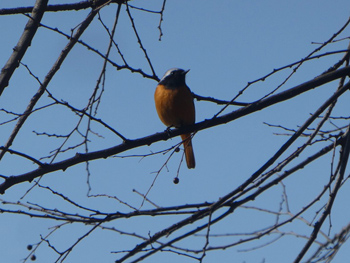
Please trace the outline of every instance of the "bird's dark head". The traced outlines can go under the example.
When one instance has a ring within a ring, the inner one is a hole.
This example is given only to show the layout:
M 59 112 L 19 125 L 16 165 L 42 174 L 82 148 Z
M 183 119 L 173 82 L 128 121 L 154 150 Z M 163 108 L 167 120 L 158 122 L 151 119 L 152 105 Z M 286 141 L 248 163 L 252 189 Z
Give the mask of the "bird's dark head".
M 164 75 L 160 81 L 159 84 L 172 88 L 186 85 L 185 81 L 185 77 L 189 70 L 186 71 L 182 69 L 176 68 L 171 68 L 173 69 L 169 69 Z

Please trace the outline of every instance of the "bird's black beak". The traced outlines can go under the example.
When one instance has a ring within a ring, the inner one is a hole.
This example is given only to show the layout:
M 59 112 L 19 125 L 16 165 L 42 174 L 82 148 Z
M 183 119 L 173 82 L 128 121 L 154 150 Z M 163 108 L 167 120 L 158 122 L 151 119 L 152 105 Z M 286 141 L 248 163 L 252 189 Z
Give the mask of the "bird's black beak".
M 185 70 L 183 74 L 186 75 L 190 70 L 189 68 L 186 72 Z

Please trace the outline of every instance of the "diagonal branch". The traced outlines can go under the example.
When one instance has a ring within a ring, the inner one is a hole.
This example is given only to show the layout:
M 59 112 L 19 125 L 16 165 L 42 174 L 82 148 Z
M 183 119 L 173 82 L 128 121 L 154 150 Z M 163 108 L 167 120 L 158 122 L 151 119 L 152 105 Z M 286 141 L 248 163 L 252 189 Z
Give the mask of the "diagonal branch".
M 315 223 L 313 231 L 308 241 L 298 255 L 294 262 L 295 263 L 299 263 L 314 242 L 324 222 L 331 212 L 332 207 L 338 192 L 342 184 L 349 157 L 350 147 L 350 125 L 345 135 L 345 142 L 343 146 L 340 161 L 339 159 L 340 164 L 340 168 L 337 180 L 334 188 L 330 195 L 329 201 L 328 202 L 322 215 L 319 220 Z
M 193 125 L 177 129 L 172 130 L 170 134 L 166 131 L 161 133 L 157 133 L 149 136 L 132 140 L 128 140 L 116 146 L 102 150 L 91 152 L 84 154 L 77 153 L 74 157 L 55 163 L 49 164 L 45 164 L 37 169 L 21 175 L 7 177 L 4 182 L 0 186 L 0 194 L 4 194 L 5 191 L 12 186 L 27 181 L 31 182 L 34 179 L 45 174 L 60 170 L 65 170 L 70 167 L 84 162 L 103 158 L 107 158 L 116 154 L 135 148 L 142 146 L 149 145 L 153 143 L 175 137 L 181 134 L 205 129 L 226 123 L 263 109 L 278 103 L 292 98 L 298 95 L 334 80 L 350 74 L 350 67 L 345 67 L 341 69 L 321 76 L 280 93 L 237 110 L 225 115 L 208 120 L 203 121 Z M 349 89 L 350 85 L 349 83 L 335 92 L 328 100 L 334 100 L 336 99 Z
M 12 144 L 20 129 L 31 113 L 34 107 L 44 93 L 48 85 L 52 79 L 59 69 L 65 59 L 78 40 L 85 30 L 89 25 L 99 10 L 92 10 L 85 20 L 81 24 L 74 35 L 70 40 L 63 50 L 62 50 L 60 55 L 46 76 L 42 84 L 36 93 L 32 98 L 26 109 L 22 115 L 19 119 L 16 125 L 4 147 L 4 148 L 0 153 L 0 161 L 6 152 L 6 151 Z
M 47 5 L 48 0 L 37 0 L 34 7 L 32 12 L 32 16 L 27 23 L 25 27 L 24 31 L 17 44 L 12 54 L 3 68 L 2 68 L 0 76 L 0 97 L 4 90 L 8 85 L 10 79 L 12 75 L 18 66 L 24 55 L 26 51 L 29 47 L 34 36 L 39 26 Z

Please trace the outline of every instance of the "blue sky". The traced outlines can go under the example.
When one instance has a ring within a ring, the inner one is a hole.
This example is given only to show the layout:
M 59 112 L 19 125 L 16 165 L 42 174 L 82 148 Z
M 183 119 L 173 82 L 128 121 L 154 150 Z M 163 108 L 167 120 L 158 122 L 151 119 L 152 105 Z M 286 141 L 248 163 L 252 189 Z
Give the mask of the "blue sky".
M 170 68 L 177 67 L 188 69 L 187 84 L 195 94 L 230 100 L 248 83 L 268 74 L 274 69 L 299 60 L 319 46 L 311 42 L 323 43 L 342 27 L 349 17 L 348 0 L 333 1 L 318 0 L 302 1 L 199 1 L 167 0 L 162 26 L 163 36 L 159 42 L 159 16 L 131 9 L 139 34 L 159 78 Z M 334 82 L 292 100 L 227 124 L 200 131 L 193 140 L 197 166 L 193 171 L 181 166 L 179 185 L 174 185 L 172 181 L 177 171 L 182 154 L 175 154 L 164 171 L 160 174 L 148 197 L 157 204 L 163 206 L 216 201 L 243 182 L 266 161 L 289 138 L 272 134 L 281 131 L 267 126 L 262 122 L 282 125 L 295 129 L 305 121 L 334 91 Z M 127 70 L 116 71 L 112 66 L 107 66 L 105 89 L 97 116 L 128 138 L 132 139 L 162 132 L 165 128 L 158 118 L 154 107 L 153 94 L 157 83 Z M 169 155 L 156 155 L 145 158 L 112 158 L 90 162 L 92 194 L 105 194 L 117 197 L 136 207 L 141 206 L 142 198 L 133 189 L 145 194 L 154 179 L 155 173 L 167 159 Z M 100 57 L 77 44 L 47 88 L 57 98 L 67 101 L 78 108 L 84 108 L 96 84 L 103 62 Z M 40 159 L 61 144 L 63 140 L 37 135 L 32 131 L 62 134 L 70 132 L 77 123 L 77 117 L 62 106 L 54 106 L 31 116 L 11 147 Z M 1 214 L 1 255 L 5 262 L 20 262 L 28 253 L 25 246 L 39 242 L 40 234 L 47 235 L 58 222 Z M 249 262 L 291 262 L 304 244 L 304 239 L 289 236 L 263 249 L 240 252 L 270 241 L 273 237 L 221 251 L 208 253 L 204 262 Z M 109 198 L 85 198 L 88 190 L 85 166 L 79 165 L 64 172 L 60 171 L 45 175 L 39 182 L 84 205 L 104 211 L 128 211 L 127 207 Z M 120 255 L 109 252 L 133 248 L 135 244 L 133 239 L 107 230 L 98 230 L 76 247 L 65 262 L 114 262 Z M 295 212 L 313 199 L 329 179 L 331 157 L 329 155 L 285 180 L 291 208 Z M 22 61 L 42 81 L 68 40 L 45 28 L 40 28 Z M 24 67 L 20 65 L 0 99 L 0 107 L 15 112 L 23 112 L 30 99 L 39 87 L 37 83 Z M 273 216 L 242 207 L 224 223 L 212 226 L 212 234 L 244 233 L 270 225 L 275 221 Z M 152 74 L 144 55 L 140 50 L 125 9 L 122 8 L 115 39 L 131 67 L 143 69 L 146 73 Z M 4 37 L 1 42 L 0 57 L 1 68 L 5 64 L 27 21 L 24 15 L 0 16 L 0 32 Z M 179 218 L 155 218 L 151 217 L 113 222 L 107 225 L 148 236 L 176 222 Z M 316 60 L 302 66 L 295 75 L 282 89 L 287 89 L 313 78 L 327 69 L 341 58 L 342 54 Z M 89 11 L 45 13 L 42 23 L 67 33 L 85 19 Z M 37 187 L 21 201 L 76 213 L 75 209 L 45 190 Z M 287 70 L 249 88 L 237 101 L 254 102 L 276 87 L 291 71 Z M 90 226 L 68 225 L 55 232 L 49 241 L 62 251 L 88 230 Z M 108 38 L 97 17 L 81 38 L 104 54 L 108 45 Z M 7 154 L 0 164 L 0 175 L 15 175 L 34 170 L 36 166 L 23 159 Z M 350 187 L 345 185 L 334 208 L 331 233 L 336 233 L 349 222 L 346 191 Z M 278 185 L 248 205 L 277 211 L 281 201 L 282 187 Z M 120 139 L 97 124 L 92 128 L 105 138 L 91 137 L 90 151 L 105 149 L 121 143 Z M 195 101 L 197 122 L 211 118 L 223 107 L 209 102 Z M 120 155 L 147 154 L 165 149 L 179 142 L 179 137 L 145 146 Z M 7 191 L 0 199 L 16 202 L 32 185 L 24 183 Z M 116 12 L 116 5 L 110 5 L 101 11 L 101 19 L 111 30 Z M 130 5 L 157 10 L 161 10 L 162 0 L 133 0 Z M 54 262 L 56 255 L 43 245 L 37 252 L 37 262 Z M 160 253 L 144 262 L 179 262 L 179 257 L 171 253 Z M 192 246 L 202 249 L 206 237 L 199 236 L 180 242 L 179 246 Z M 15 124 L 0 125 L 1 145 L 5 143 Z M 299 222 L 286 229 L 309 235 L 312 229 Z M 0 8 L 32 5 L 35 1 L 5 1 Z M 324 52 L 346 49 L 348 41 L 341 41 L 325 48 Z M 349 257 L 348 246 L 341 249 L 334 262 L 342 262 Z M 83 152 L 84 148 L 58 155 L 56 162 L 72 156 L 77 152 Z M 334 114 L 347 115 L 349 109 L 340 103 Z M 311 221 L 316 210 L 321 208 L 321 204 L 305 214 L 305 218 Z M 227 239 L 211 238 L 211 245 L 225 244 Z M 51 103 L 45 94 L 36 107 Z M 122 63 L 114 48 L 110 57 L 117 62 Z M 67 145 L 74 145 L 81 139 L 76 134 Z M 338 38 L 350 36 L 348 27 Z M 181 257 L 181 262 L 197 262 L 192 259 Z M 0 111 L 0 122 L 9 118 Z M 226 109 L 225 114 L 238 108 L 233 106 Z M 50 0 L 50 5 L 63 2 Z M 146 202 L 144 208 L 154 208 Z M 304 159 L 311 150 L 299 157 Z M 292 150 L 302 143 L 301 138 Z M 346 95 L 341 100 L 346 101 L 350 95 Z

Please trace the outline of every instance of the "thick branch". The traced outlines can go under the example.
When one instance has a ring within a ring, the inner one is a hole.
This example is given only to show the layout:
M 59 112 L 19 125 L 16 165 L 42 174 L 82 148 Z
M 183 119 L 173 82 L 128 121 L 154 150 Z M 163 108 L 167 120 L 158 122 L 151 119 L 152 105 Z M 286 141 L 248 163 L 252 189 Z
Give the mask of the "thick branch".
M 194 125 L 189 126 L 173 130 L 170 135 L 167 131 L 161 133 L 157 133 L 149 136 L 133 140 L 126 141 L 119 145 L 103 150 L 82 154 L 78 153 L 73 157 L 57 163 L 43 165 L 37 169 L 21 175 L 8 177 L 0 186 L 0 194 L 4 194 L 5 191 L 13 185 L 27 181 L 31 181 L 36 178 L 45 174 L 60 170 L 65 170 L 70 167 L 80 163 L 97 159 L 106 158 L 119 153 L 142 146 L 149 145 L 155 142 L 175 137 L 181 134 L 205 129 L 232 121 L 249 114 L 263 109 L 278 103 L 292 98 L 300 94 L 337 79 L 350 74 L 350 67 L 346 67 L 339 70 L 326 74 L 320 76 L 312 80 L 280 93 L 269 97 L 265 99 L 244 107 L 225 115 L 208 120 L 203 121 Z M 338 97 L 347 90 L 348 85 L 336 92 L 336 97 Z
M 97 10 L 92 10 L 90 14 L 87 17 L 81 24 L 77 31 L 74 35 L 70 40 L 64 49 L 62 50 L 60 55 L 46 76 L 43 82 L 36 93 L 32 98 L 25 111 L 19 119 L 7 142 L 6 143 L 4 149 L 0 153 L 0 161 L 6 152 L 6 151 L 12 144 L 19 131 L 24 123 L 32 112 L 34 107 L 45 91 L 48 85 L 58 70 L 67 56 L 85 30 L 89 25 L 97 13 Z
M 12 54 L 7 62 L 1 71 L 0 78 L 0 96 L 5 88 L 7 87 L 10 79 L 15 70 L 18 66 L 24 55 L 26 51 L 31 44 L 31 42 L 36 32 L 45 11 L 48 1 L 49 0 L 37 0 L 33 9 L 32 16 L 29 20 L 26 25 L 23 33 L 17 44 L 17 45 L 14 49 Z
M 52 12 L 65 11 L 76 11 L 89 8 L 93 8 L 97 6 L 101 6 L 101 5 L 106 3 L 111 0 L 96 0 L 92 1 L 90 0 L 86 0 L 88 1 L 83 1 L 75 3 L 66 4 L 48 5 L 45 9 L 44 11 Z M 0 9 L 0 15 L 7 15 L 20 14 L 32 12 L 32 10 L 35 8 L 31 6 L 27 7 L 23 7 L 9 8 Z M 116 1 L 119 2 L 124 2 L 122 1 Z

